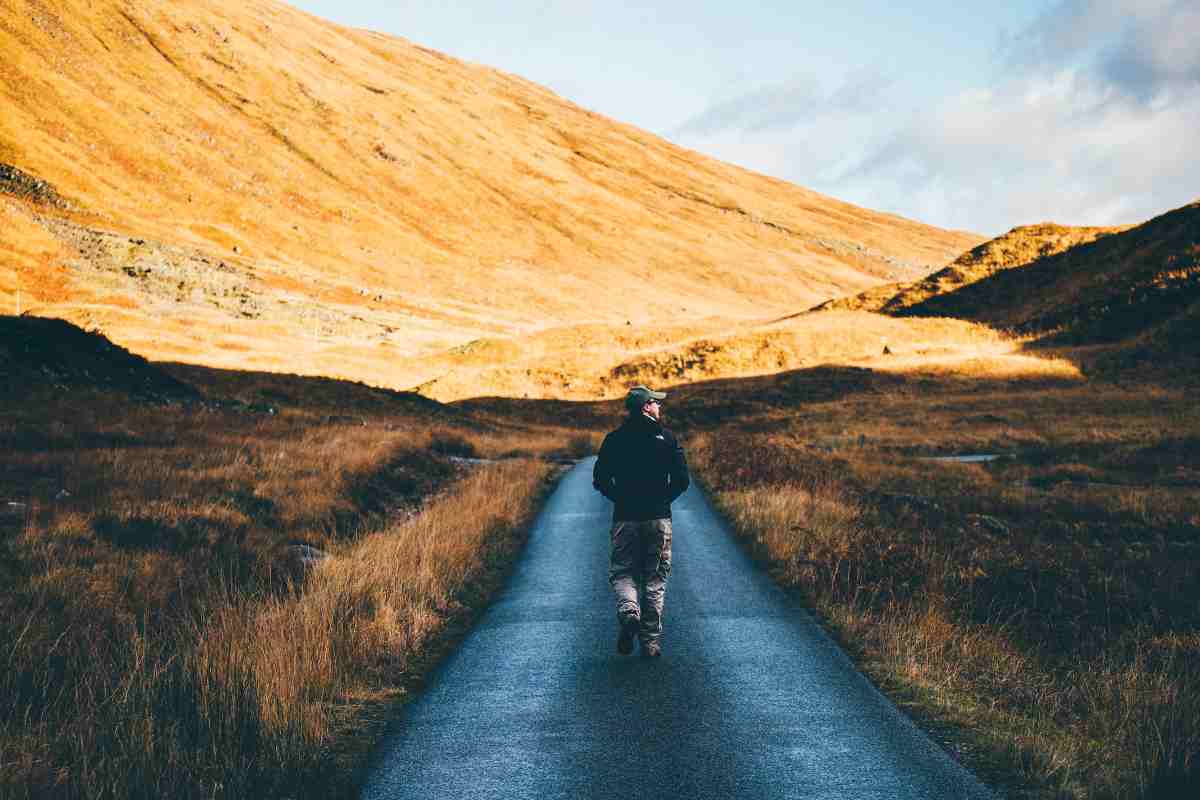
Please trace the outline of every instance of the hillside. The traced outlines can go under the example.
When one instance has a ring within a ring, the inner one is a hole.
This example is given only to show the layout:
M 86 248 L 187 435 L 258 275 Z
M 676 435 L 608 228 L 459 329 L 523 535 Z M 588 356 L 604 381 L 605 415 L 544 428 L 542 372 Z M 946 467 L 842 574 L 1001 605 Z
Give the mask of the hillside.
M 837 298 L 821 304 L 815 310 L 853 310 L 892 313 L 899 313 L 930 298 L 951 292 L 1003 270 L 1026 265 L 1040 258 L 1060 253 L 1077 245 L 1087 243 L 1106 235 L 1128 229 L 1128 227 L 1071 227 L 1047 222 L 1017 227 L 964 253 L 948 266 L 917 281 L 905 283 L 891 283 L 871 288 L 852 297 Z
M 0 245 L 0 305 L 101 329 L 119 343 L 151 358 L 350 377 L 401 388 L 433 377 L 413 359 L 478 339 L 503 338 L 578 324 L 653 326 L 772 317 L 889 280 L 916 278 L 946 263 L 981 238 L 866 210 L 701 156 L 634 128 L 587 111 L 520 77 L 462 62 L 396 37 L 339 27 L 270 0 L 160 3 L 0 0 L 0 212 L 7 235 Z
M 1046 359 L 1022 352 L 1022 343 L 985 325 L 954 319 L 901 319 L 865 312 L 809 312 L 761 323 L 748 323 L 721 329 L 666 327 L 652 334 L 601 328 L 556 329 L 525 338 L 519 345 L 503 340 L 482 340 L 430 360 L 430 368 L 438 370 L 439 376 L 417 387 L 421 393 L 444 403 L 479 396 L 482 386 L 492 397 L 560 399 L 577 401 L 620 397 L 631 384 L 681 388 L 695 382 L 769 375 L 825 365 L 850 365 L 885 372 L 923 371 L 986 374 L 992 378 L 1052 374 L 1068 378 L 1078 376 L 1078 370 L 1057 358 Z
M 1187 332 L 1193 330 L 1197 305 L 1200 301 L 1200 201 L 1167 213 L 1138 226 L 1035 261 L 1021 268 L 1006 270 L 948 294 L 937 296 L 903 310 L 904 314 L 916 316 L 950 316 L 1044 337 L 1045 342 L 1073 345 L 1110 344 L 1139 338 L 1145 343 L 1158 342 L 1164 353 L 1193 354 L 1199 345 L 1194 337 L 1188 340 Z
M 84 331 L 62 320 L 27 317 L 0 316 L 0 373 L 6 377 L 0 387 L 0 397 L 18 398 L 37 389 L 53 389 L 64 393 L 80 389 L 117 391 L 131 396 L 158 401 L 195 401 L 201 398 L 197 391 L 141 357 L 115 345 L 99 334 Z

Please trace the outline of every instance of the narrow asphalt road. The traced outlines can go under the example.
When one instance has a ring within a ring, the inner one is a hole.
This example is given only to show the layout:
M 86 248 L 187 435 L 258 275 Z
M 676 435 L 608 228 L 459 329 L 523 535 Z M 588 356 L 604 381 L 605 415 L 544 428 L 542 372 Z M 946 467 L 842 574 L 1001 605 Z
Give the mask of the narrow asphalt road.
M 700 492 L 691 490 L 674 505 L 674 567 L 667 590 L 662 659 L 652 660 L 617 655 L 615 614 L 606 577 L 611 505 L 590 488 L 591 458 L 569 471 L 537 520 L 527 549 L 508 586 L 462 645 L 433 676 L 426 691 L 404 709 L 376 753 L 363 798 L 391 798 L 834 798 L 853 800 L 924 798 L 989 798 L 994 796 L 882 697 L 810 618 L 746 558 Z

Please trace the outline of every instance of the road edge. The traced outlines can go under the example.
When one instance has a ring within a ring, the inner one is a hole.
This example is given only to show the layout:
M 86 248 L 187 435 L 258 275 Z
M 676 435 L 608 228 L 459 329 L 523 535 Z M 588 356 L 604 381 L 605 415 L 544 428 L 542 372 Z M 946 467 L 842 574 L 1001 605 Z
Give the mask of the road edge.
M 777 589 L 802 608 L 879 694 L 944 752 L 951 760 L 971 773 L 980 784 L 999 798 L 1011 800 L 1030 800 L 1041 796 L 1009 764 L 996 750 L 995 745 L 970 728 L 954 720 L 949 713 L 940 711 L 919 686 L 904 682 L 880 667 L 879 663 L 861 643 L 846 635 L 845 630 L 812 604 L 801 587 L 781 582 L 778 564 L 751 545 L 751 537 L 733 523 L 702 475 L 692 470 L 693 490 L 700 492 L 738 547 L 755 566 L 766 574 Z
M 327 750 L 316 757 L 327 762 L 323 781 L 306 787 L 299 798 L 358 798 L 369 774 L 377 750 L 395 719 L 405 706 L 420 696 L 430 677 L 467 637 L 509 581 L 528 544 L 533 524 L 564 476 L 574 468 L 574 464 L 556 463 L 535 492 L 529 496 L 527 509 L 515 524 L 491 537 L 481 556 L 484 567 L 455 593 L 456 606 L 447 612 L 441 627 L 420 649 L 409 656 L 407 669 L 392 673 L 387 683 L 370 696 L 350 699 L 339 710 L 339 732 Z

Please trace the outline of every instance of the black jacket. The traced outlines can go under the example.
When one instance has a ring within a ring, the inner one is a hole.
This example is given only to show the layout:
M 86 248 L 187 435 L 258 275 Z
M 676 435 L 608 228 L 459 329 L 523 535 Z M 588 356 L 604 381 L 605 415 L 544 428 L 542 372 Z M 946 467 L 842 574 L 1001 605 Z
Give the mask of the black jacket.
M 630 416 L 620 427 L 607 435 L 602 444 L 593 472 L 593 486 L 614 503 L 614 521 L 627 521 L 671 518 L 670 504 L 688 488 L 690 480 L 684 455 L 674 436 L 657 422 L 644 414 L 639 413 Z

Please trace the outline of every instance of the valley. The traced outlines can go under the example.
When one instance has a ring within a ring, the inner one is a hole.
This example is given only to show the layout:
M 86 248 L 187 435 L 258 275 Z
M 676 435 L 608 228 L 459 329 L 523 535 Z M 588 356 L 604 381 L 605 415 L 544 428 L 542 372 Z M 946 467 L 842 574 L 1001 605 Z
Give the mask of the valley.
M 356 797 L 379 737 L 467 635 L 521 563 L 538 514 L 567 468 L 592 456 L 636 383 L 668 391 L 663 416 L 688 453 L 695 480 L 742 548 L 936 744 L 998 792 L 1017 798 L 1186 798 L 1200 765 L 1200 550 L 1200 201 L 1103 228 L 1030 221 L 992 238 L 875 211 L 708 157 L 579 106 L 530 81 L 392 36 L 336 25 L 273 0 L 160 2 L 0 0 L 0 637 L 9 644 L 0 684 L 0 797 Z

